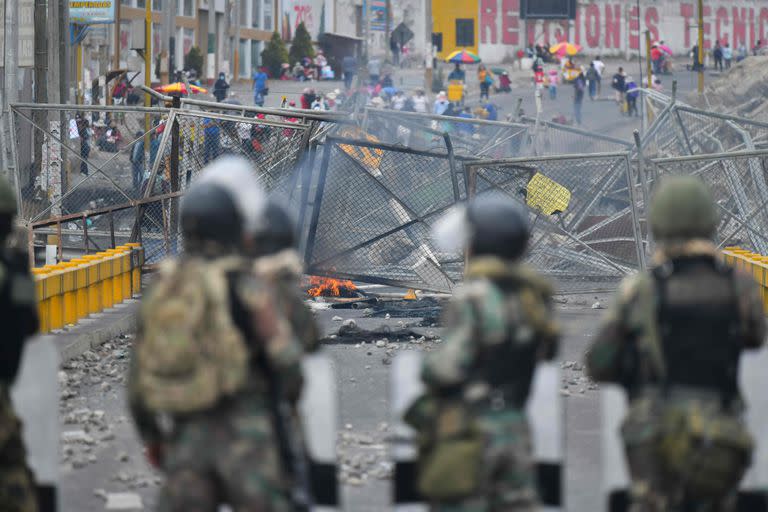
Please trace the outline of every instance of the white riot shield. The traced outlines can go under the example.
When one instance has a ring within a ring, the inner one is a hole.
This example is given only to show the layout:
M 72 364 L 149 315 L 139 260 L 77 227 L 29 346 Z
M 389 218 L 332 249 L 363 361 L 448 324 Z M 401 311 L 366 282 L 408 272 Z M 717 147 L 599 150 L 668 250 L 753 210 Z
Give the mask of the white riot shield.
M 336 461 L 336 445 L 338 414 L 338 395 L 333 364 L 330 358 L 321 354 L 315 354 L 305 357 L 302 363 L 304 385 L 299 407 L 308 458 L 308 471 L 315 504 L 314 511 L 333 510 L 338 506 L 338 489 Z
M 537 476 L 539 493 L 546 512 L 556 512 L 562 508 L 562 477 L 564 453 L 564 411 L 559 391 L 560 371 L 558 364 L 547 363 L 539 365 L 535 373 L 530 397 L 526 409 L 531 428 L 534 455 L 537 465 Z M 417 450 L 415 444 L 415 432 L 401 420 L 407 408 L 424 391 L 420 378 L 422 354 L 415 352 L 399 353 L 393 362 L 390 380 L 390 396 L 394 437 L 390 452 L 395 465 L 393 500 L 399 512 L 412 512 L 424 510 L 423 501 L 415 486 Z
M 752 465 L 742 481 L 738 499 L 737 512 L 768 512 L 768 439 L 765 434 L 768 423 L 768 395 L 765 391 L 768 387 L 768 374 L 765 370 L 768 365 L 768 348 L 755 353 L 746 352 L 742 357 L 740 368 L 740 387 L 748 408 L 746 416 L 746 421 L 756 444 Z M 600 393 L 601 411 L 602 491 L 606 499 L 606 511 L 611 512 L 623 512 L 628 510 L 629 502 L 628 490 L 629 480 L 620 432 L 620 426 L 627 412 L 627 401 L 624 391 L 617 386 L 603 386 Z
M 38 337 L 26 343 L 23 352 L 19 374 L 11 390 L 11 396 L 15 409 L 23 424 L 23 438 L 27 452 L 28 463 L 34 475 L 37 488 L 41 512 L 52 512 L 58 510 L 58 502 L 57 489 L 59 477 L 59 442 L 60 434 L 58 413 L 59 407 L 58 373 L 59 365 L 59 354 L 51 337 Z

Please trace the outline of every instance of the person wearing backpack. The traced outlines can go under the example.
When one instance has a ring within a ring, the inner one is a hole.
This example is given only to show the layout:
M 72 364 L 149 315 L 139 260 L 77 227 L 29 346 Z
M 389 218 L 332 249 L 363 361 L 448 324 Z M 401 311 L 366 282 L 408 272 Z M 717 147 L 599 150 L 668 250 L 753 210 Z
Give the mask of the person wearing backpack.
M 522 511 L 535 510 L 538 502 L 530 435 L 524 409 L 537 361 L 553 359 L 557 350 L 559 330 L 553 319 L 550 284 L 521 261 L 529 237 L 527 213 L 510 199 L 484 197 L 446 215 L 434 228 L 435 238 L 445 250 L 463 252 L 465 239 L 469 253 L 463 288 L 455 293 L 445 313 L 445 333 L 443 347 L 426 355 L 422 371 L 426 392 L 406 410 L 405 421 L 416 430 L 419 447 L 418 470 L 418 489 L 435 511 L 447 510 Z
M 226 156 L 207 167 L 185 194 L 181 207 L 181 221 L 185 254 L 163 264 L 151 289 L 143 299 L 139 315 L 139 330 L 131 361 L 128 398 L 135 424 L 146 446 L 149 460 L 165 473 L 165 483 L 159 498 L 158 511 L 217 511 L 220 504 L 227 504 L 235 510 L 284 511 L 300 510 L 310 505 L 307 489 L 298 489 L 292 461 L 298 458 L 297 444 L 290 439 L 293 428 L 285 411 L 293 407 L 300 393 L 302 380 L 300 364 L 303 347 L 278 307 L 273 286 L 253 270 L 252 246 L 257 240 L 256 234 L 265 228 L 265 196 L 247 160 Z
M 26 233 L 14 233 L 13 220 L 17 213 L 16 196 L 11 186 L 4 178 L 0 178 L 0 263 L 0 295 L 4 313 L 3 340 L 0 346 L 0 510 L 14 512 L 35 512 L 39 509 L 33 475 L 27 463 L 27 455 L 22 435 L 22 424 L 18 417 L 11 399 L 11 388 L 19 372 L 25 343 L 38 330 L 37 304 L 35 293 L 35 285 L 29 271 L 28 255 L 26 249 Z
M 753 442 L 742 418 L 746 409 L 738 388 L 739 360 L 742 351 L 761 348 L 766 333 L 763 308 L 759 291 L 751 277 L 725 264 L 713 239 L 718 223 L 716 206 L 707 187 L 693 176 L 663 178 L 651 204 L 650 225 L 657 247 L 654 270 L 630 276 L 621 284 L 618 295 L 585 359 L 589 376 L 596 381 L 620 384 L 626 391 L 631 405 L 621 429 L 631 482 L 632 512 L 658 512 L 674 510 L 733 511 L 739 482 L 752 461 Z

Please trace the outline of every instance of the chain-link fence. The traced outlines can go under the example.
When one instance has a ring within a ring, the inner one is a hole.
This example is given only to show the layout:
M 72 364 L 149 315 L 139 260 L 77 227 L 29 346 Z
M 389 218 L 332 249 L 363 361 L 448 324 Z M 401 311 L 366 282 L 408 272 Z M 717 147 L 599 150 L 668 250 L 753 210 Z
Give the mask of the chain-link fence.
M 502 158 L 520 155 L 520 149 L 526 134 L 527 129 L 525 125 L 466 117 L 438 115 L 383 109 L 369 109 L 365 110 L 361 120 L 361 129 L 383 142 L 396 144 L 419 150 L 442 152 L 447 152 L 449 144 L 457 155 L 472 157 Z
M 464 174 L 451 155 L 418 151 L 386 144 L 328 137 L 315 160 L 319 164 L 311 214 L 308 218 L 305 251 L 308 273 L 343 277 L 378 283 L 448 292 L 461 277 L 463 262 L 462 255 L 441 253 L 432 243 L 430 235 L 432 223 L 451 206 L 466 197 Z
M 126 203 L 141 196 L 148 168 L 156 156 L 156 150 L 162 128 L 161 122 L 168 114 L 168 110 L 159 108 L 146 109 L 138 107 L 83 107 L 64 105 L 20 105 L 12 105 L 14 129 L 13 145 L 17 167 L 16 175 L 20 217 L 28 222 Z
M 557 282 L 560 292 L 612 288 L 628 273 L 642 267 L 644 256 L 637 248 L 641 235 L 636 213 L 638 185 L 628 186 L 632 182 L 629 153 L 614 153 L 513 159 L 494 162 L 473 162 L 467 165 L 470 196 L 501 194 L 518 202 L 528 209 L 532 227 L 532 235 L 527 258 L 534 267 Z
M 575 127 L 525 116 L 521 116 L 520 121 L 527 127 L 528 133 L 520 150 L 519 156 L 544 156 L 586 153 L 605 153 L 626 151 L 632 146 L 632 142 L 588 131 Z
M 652 197 L 660 177 L 667 175 L 691 175 L 700 178 L 712 191 L 719 211 L 720 221 L 717 231 L 717 241 L 720 246 L 736 245 L 763 254 L 768 254 L 768 151 L 760 151 L 648 160 L 644 162 L 648 185 L 648 194 Z M 645 219 L 640 220 L 645 225 Z

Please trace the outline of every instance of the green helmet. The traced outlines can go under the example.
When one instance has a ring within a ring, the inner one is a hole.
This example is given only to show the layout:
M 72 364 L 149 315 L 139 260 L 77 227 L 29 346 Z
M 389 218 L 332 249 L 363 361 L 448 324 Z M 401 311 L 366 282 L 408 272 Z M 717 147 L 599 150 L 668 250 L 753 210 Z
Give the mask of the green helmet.
M 17 212 L 16 196 L 14 191 L 9 182 L 4 178 L 0 177 L 0 214 L 15 215 Z
M 716 229 L 718 218 L 714 201 L 706 185 L 696 178 L 689 176 L 675 176 L 662 179 L 657 191 L 651 202 L 650 217 L 651 228 L 654 236 L 658 241 L 685 240 L 695 238 L 712 238 Z

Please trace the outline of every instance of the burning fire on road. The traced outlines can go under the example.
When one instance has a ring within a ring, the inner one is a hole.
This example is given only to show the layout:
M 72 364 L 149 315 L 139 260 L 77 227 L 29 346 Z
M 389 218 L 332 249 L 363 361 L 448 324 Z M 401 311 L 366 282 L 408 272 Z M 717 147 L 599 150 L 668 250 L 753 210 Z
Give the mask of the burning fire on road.
M 355 298 L 360 296 L 354 283 L 349 280 L 341 280 L 330 278 L 315 276 L 310 276 L 309 283 L 310 287 L 308 288 L 307 292 L 310 297 L 328 297 Z

